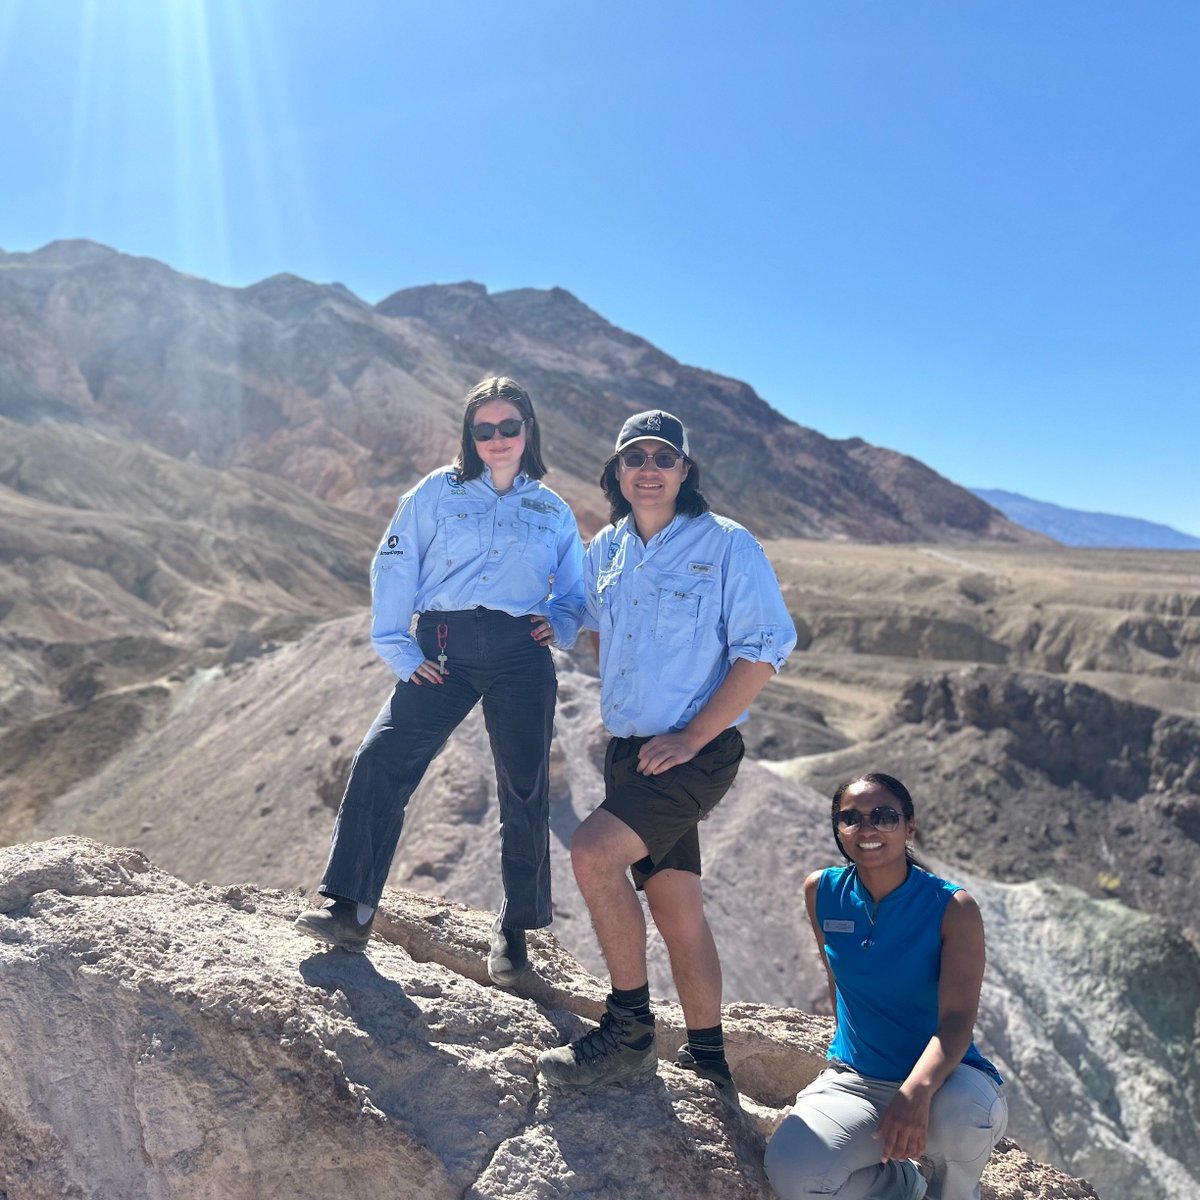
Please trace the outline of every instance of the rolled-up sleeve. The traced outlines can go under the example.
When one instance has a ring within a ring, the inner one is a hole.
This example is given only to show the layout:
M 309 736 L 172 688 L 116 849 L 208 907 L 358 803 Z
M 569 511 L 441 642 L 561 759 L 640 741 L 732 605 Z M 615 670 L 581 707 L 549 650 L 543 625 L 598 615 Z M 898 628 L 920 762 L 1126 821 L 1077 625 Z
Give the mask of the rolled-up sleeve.
M 422 562 L 436 535 L 436 506 L 441 487 L 440 477 L 428 477 L 401 498 L 397 510 L 378 547 L 371 569 L 372 608 L 371 639 L 374 649 L 400 679 L 407 681 L 424 659 L 424 654 L 409 631 L 414 612 Z
M 756 662 L 769 662 L 777 673 L 797 643 L 797 633 L 772 567 L 762 547 L 744 530 L 730 549 L 730 557 L 725 574 L 722 605 L 730 663 L 740 659 Z
M 558 540 L 558 563 L 555 571 L 553 589 L 548 606 L 548 618 L 553 629 L 555 645 L 563 649 L 569 649 L 574 645 L 584 618 L 585 604 L 583 573 L 584 550 L 573 513 L 565 505 Z

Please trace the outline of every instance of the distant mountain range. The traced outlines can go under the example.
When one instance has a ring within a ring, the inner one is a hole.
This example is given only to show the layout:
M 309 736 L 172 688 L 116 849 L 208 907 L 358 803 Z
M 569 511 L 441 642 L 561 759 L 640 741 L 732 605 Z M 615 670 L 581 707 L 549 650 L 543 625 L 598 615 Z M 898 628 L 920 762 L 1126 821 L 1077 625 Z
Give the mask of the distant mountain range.
M 1016 523 L 1066 545 L 1080 547 L 1200 550 L 1200 539 L 1167 526 L 1136 518 L 1074 510 L 999 489 L 970 488 L 974 495 L 985 501 Z
M 573 505 L 586 532 L 604 523 L 608 514 L 596 480 L 624 417 L 649 407 L 674 411 L 688 423 L 710 500 L 761 537 L 799 537 L 876 542 L 1035 542 L 1039 539 L 960 487 L 911 458 L 852 439 L 838 442 L 786 419 L 742 382 L 681 364 L 646 341 L 614 326 L 563 289 L 522 289 L 492 294 L 478 282 L 408 288 L 372 306 L 338 284 L 322 285 L 282 274 L 244 288 L 228 288 L 87 241 L 62 241 L 29 253 L 0 253 L 0 416 L 24 425 L 55 419 L 213 469 L 244 468 L 282 478 L 321 500 L 382 518 L 419 475 L 449 460 L 457 444 L 462 397 L 484 375 L 509 373 L 530 389 L 538 408 L 551 483 Z

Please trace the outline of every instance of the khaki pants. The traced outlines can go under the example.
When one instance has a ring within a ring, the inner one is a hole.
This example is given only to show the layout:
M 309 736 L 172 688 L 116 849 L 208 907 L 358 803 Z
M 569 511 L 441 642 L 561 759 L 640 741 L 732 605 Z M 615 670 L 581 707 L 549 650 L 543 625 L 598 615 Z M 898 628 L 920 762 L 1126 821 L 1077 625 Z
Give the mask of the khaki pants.
M 768 1144 L 765 1161 L 768 1177 L 781 1200 L 798 1200 L 803 1197 L 835 1196 L 840 1200 L 901 1200 L 908 1195 L 896 1162 L 880 1163 L 881 1143 L 871 1135 L 901 1082 L 867 1078 L 840 1064 L 834 1064 L 803 1090 Z M 961 1063 L 937 1092 L 932 1103 L 925 1155 L 935 1168 L 927 1193 L 928 1200 L 979 1200 L 979 1180 L 993 1148 L 1006 1129 L 1008 1112 L 1002 1089 L 989 1074 Z

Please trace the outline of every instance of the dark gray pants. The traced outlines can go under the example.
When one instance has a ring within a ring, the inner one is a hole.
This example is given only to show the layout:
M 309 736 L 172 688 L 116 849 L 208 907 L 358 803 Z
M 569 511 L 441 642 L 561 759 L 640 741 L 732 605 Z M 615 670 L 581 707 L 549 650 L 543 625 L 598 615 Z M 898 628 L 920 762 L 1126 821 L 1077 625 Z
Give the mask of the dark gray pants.
M 448 673 L 442 685 L 399 682 L 357 751 L 335 826 L 330 852 L 320 892 L 377 906 L 400 838 L 406 805 L 435 755 L 480 699 L 496 768 L 501 826 L 501 874 L 505 897 L 500 919 L 509 927 L 531 929 L 547 926 L 552 920 L 549 847 L 549 752 L 557 685 L 550 650 L 533 641 L 531 620 L 481 608 L 461 612 L 421 614 L 416 635 L 426 657 L 437 661 L 437 624 L 447 625 Z

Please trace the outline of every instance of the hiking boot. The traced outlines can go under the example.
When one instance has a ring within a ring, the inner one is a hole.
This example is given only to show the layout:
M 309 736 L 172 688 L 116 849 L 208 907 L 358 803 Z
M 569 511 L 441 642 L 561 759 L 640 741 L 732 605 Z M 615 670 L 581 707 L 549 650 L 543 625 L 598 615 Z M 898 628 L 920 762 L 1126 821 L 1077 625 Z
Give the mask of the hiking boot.
M 908 1189 L 902 1193 L 903 1200 L 922 1200 L 926 1195 L 928 1184 L 915 1161 L 907 1159 L 897 1161 L 904 1187 Z
M 544 1052 L 538 1058 L 538 1068 L 550 1087 L 587 1090 L 604 1085 L 622 1085 L 648 1081 L 657 1073 L 654 1016 L 639 1017 L 619 1005 L 609 995 L 599 1027 L 568 1045 Z
M 489 977 L 494 984 L 500 987 L 513 987 L 527 971 L 529 966 L 525 932 L 523 929 L 506 929 L 502 924 L 498 915 L 491 927 L 491 939 L 487 967 Z
M 358 903 L 342 898 L 329 898 L 320 907 L 302 913 L 293 924 L 296 929 L 312 937 L 348 951 L 363 952 L 370 940 L 374 914 L 364 923 L 358 920 Z
M 686 1043 L 678 1049 L 676 1056 L 676 1065 L 713 1083 L 720 1097 L 734 1104 L 738 1104 L 738 1092 L 727 1062 L 724 1058 L 717 1061 L 696 1060 Z

